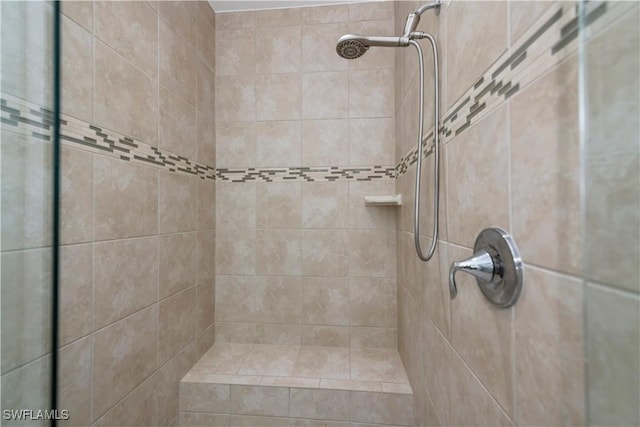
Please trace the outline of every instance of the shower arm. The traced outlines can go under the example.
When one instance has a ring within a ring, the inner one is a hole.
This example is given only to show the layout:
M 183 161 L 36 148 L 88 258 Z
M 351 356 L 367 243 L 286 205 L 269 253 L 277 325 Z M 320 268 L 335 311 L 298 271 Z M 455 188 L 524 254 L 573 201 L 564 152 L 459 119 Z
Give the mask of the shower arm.
M 423 5 L 414 12 L 415 14 L 420 15 L 421 15 L 426 11 L 430 9 L 434 8 L 435 10 L 436 15 L 439 15 L 439 11 L 442 3 L 442 0 L 435 0 L 435 1 L 427 3 Z
M 419 34 L 415 32 L 420 20 L 421 15 L 426 11 L 430 9 L 435 9 L 435 14 L 439 15 L 442 0 L 437 0 L 430 2 L 423 5 L 414 12 L 408 15 L 405 24 L 402 37 L 406 39 L 411 39 L 414 34 Z M 424 38 L 423 36 L 418 38 Z
M 414 238 L 417 255 L 423 261 L 429 261 L 434 255 L 437 244 L 438 237 L 439 209 L 439 92 L 438 88 L 439 76 L 438 56 L 436 43 L 434 38 L 430 34 L 422 32 L 411 32 L 409 43 L 416 48 L 418 54 L 419 66 L 420 93 L 419 116 L 418 147 L 418 155 L 416 167 L 416 172 L 414 205 Z M 422 50 L 420 45 L 415 39 L 428 39 L 432 46 L 434 66 L 434 147 L 433 216 L 432 241 L 426 256 L 422 251 L 420 243 L 420 193 L 422 158 L 423 158 L 423 146 L 422 142 L 424 127 L 424 63 Z

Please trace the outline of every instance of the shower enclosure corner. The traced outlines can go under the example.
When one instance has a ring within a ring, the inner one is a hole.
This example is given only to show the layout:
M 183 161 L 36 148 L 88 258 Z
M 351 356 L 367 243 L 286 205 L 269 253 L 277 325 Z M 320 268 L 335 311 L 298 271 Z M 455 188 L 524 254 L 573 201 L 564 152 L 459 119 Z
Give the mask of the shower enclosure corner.
M 59 2 L 43 1 L 1 1 L 0 6 L 0 40 L 1 100 L 0 147 L 1 231 L 0 235 L 1 337 L 1 393 L 2 425 L 42 425 L 56 423 L 50 419 L 58 416 L 51 410 L 57 406 L 56 347 L 57 328 L 57 245 L 58 161 L 57 127 L 59 100 Z M 25 123 L 37 125 L 39 132 L 27 130 Z

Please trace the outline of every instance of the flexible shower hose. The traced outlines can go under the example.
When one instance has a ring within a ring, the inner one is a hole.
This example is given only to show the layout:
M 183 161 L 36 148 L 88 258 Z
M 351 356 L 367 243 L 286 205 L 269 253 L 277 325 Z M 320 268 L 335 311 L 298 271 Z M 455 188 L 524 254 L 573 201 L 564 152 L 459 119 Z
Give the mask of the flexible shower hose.
M 419 116 L 418 145 L 418 155 L 416 167 L 415 195 L 414 202 L 414 236 L 416 251 L 419 258 L 423 261 L 429 261 L 433 256 L 437 247 L 439 215 L 439 91 L 438 87 L 439 81 L 439 75 L 438 56 L 436 42 L 432 35 L 422 32 L 412 33 L 412 39 L 408 42 L 415 47 L 418 53 L 419 67 L 420 93 Z M 424 121 L 424 63 L 422 50 L 420 44 L 414 39 L 421 39 L 424 38 L 428 39 L 432 45 L 434 65 L 434 165 L 433 197 L 434 199 L 433 208 L 433 217 L 432 240 L 426 256 L 422 251 L 420 243 L 420 195 L 421 173 L 423 154 L 423 144 L 422 144 Z

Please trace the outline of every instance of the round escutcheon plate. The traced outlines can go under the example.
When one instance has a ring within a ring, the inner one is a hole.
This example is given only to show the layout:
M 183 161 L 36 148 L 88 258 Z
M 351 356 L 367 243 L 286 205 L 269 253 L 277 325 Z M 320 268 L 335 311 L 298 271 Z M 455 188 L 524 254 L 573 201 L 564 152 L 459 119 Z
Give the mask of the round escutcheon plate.
M 521 292 L 523 280 L 523 271 L 522 260 L 516 245 L 511 235 L 500 227 L 492 227 L 483 230 L 476 239 L 474 247 L 474 252 L 485 250 L 490 254 L 494 262 L 494 275 L 492 280 L 488 282 L 477 279 L 478 284 L 484 295 L 493 303 L 503 308 L 513 305 L 517 300 Z

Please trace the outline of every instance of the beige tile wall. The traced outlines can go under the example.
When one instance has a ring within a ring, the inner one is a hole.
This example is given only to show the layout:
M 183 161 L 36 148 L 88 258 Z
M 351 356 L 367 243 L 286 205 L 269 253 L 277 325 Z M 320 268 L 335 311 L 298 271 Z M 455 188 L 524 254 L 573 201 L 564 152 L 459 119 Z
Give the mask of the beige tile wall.
M 214 290 L 215 182 L 136 164 L 63 145 L 62 156 L 63 189 L 62 193 L 61 324 L 61 387 L 60 406 L 71 410 L 70 425 L 171 425 L 178 413 L 178 382 L 214 340 Z M 214 12 L 206 2 L 118 2 L 99 1 L 63 3 L 63 113 L 207 165 L 215 166 L 214 77 Z
M 389 179 L 370 182 L 339 182 L 216 183 L 216 339 L 222 341 L 350 346 L 396 347 L 395 248 L 394 208 L 364 208 L 363 195 L 393 194 L 395 181 Z M 394 60 L 391 50 L 372 51 L 363 58 L 351 62 L 337 57 L 334 44 L 343 33 L 364 32 L 393 35 L 393 4 L 389 2 L 285 9 L 266 11 L 221 13 L 216 15 L 216 90 L 217 168 L 394 165 Z
M 437 258 L 425 264 L 417 261 L 413 244 L 413 193 L 415 166 L 397 180 L 397 191 L 410 201 L 401 208 L 397 221 L 398 293 L 398 328 L 399 350 L 415 393 L 417 425 L 581 425 L 586 423 L 584 299 L 585 292 L 594 315 L 588 318 L 591 380 L 596 384 L 590 392 L 591 418 L 606 425 L 629 423 L 632 406 L 627 399 L 615 399 L 616 410 L 612 416 L 605 384 L 625 384 L 626 396 L 637 396 L 637 387 L 622 379 L 625 374 L 637 375 L 637 369 L 624 362 L 614 372 L 604 373 L 605 357 L 637 361 L 637 337 L 638 295 L 586 283 L 582 253 L 584 241 L 579 199 L 578 68 L 577 54 L 567 55 L 565 61 L 555 65 L 463 133 L 443 141 L 441 215 Z M 486 2 L 454 1 L 444 3 L 439 18 L 427 13 L 418 29 L 435 33 L 440 43 L 443 99 L 442 107 L 446 112 L 486 69 L 517 40 L 554 3 L 540 2 Z M 460 274 L 458 297 L 450 301 L 447 276 L 450 263 L 470 256 L 477 233 L 489 226 L 501 226 L 512 233 L 525 261 L 525 283 L 519 302 L 510 309 L 496 309 L 483 297 L 471 276 Z M 415 56 L 400 49 L 396 53 L 396 161 L 403 157 L 415 142 L 417 106 Z M 605 280 L 610 284 L 633 290 L 631 271 L 611 269 Z M 430 244 L 431 195 L 424 185 L 423 246 Z M 396 30 L 402 28 L 406 15 L 417 6 L 417 2 L 396 2 Z M 622 51 L 611 54 L 615 61 L 634 61 L 629 48 L 635 42 L 625 39 L 627 44 L 611 43 Z M 608 218 L 595 210 L 589 228 L 607 230 Z M 431 182 L 433 170 L 429 156 L 422 182 Z M 630 211 L 620 210 L 620 224 L 633 224 Z M 615 311 L 616 315 L 608 320 L 614 334 L 604 334 L 603 319 Z M 431 63 L 426 63 L 427 90 L 432 83 Z M 620 119 L 620 113 L 607 114 L 603 123 Z M 429 124 L 431 95 L 427 92 L 426 120 Z M 619 5 L 611 7 L 610 16 L 622 15 Z M 612 96 L 604 88 L 597 93 L 600 98 Z M 626 244 L 622 250 L 637 250 L 637 245 Z M 627 185 L 624 193 L 635 200 Z M 630 132 L 613 125 L 617 132 Z M 630 64 L 616 69 L 634 69 Z M 635 104 L 626 101 L 624 110 Z M 600 78 L 593 84 L 604 85 Z
M 586 95 L 589 112 L 587 124 L 585 185 L 586 197 L 584 256 L 585 273 L 589 280 L 585 292 L 588 420 L 594 425 L 640 425 L 640 414 L 637 404 L 640 400 L 640 297 L 640 265 L 637 261 L 640 256 L 640 220 L 638 206 L 640 202 L 640 152 L 639 137 L 640 97 L 640 35 L 635 24 L 640 18 L 640 8 L 636 6 L 620 14 L 622 18 L 603 31 L 594 30 L 590 33 L 586 47 L 585 66 L 587 74 Z
M 637 343 L 630 339 L 638 313 L 632 272 L 616 277 L 598 277 L 591 271 L 587 288 L 582 278 L 581 239 L 577 230 L 577 136 L 569 126 L 577 121 L 575 55 L 527 87 L 472 128 L 447 143 L 443 155 L 442 235 L 433 263 L 416 262 L 411 233 L 413 170 L 394 182 L 216 184 L 186 178 L 65 147 L 63 151 L 63 188 L 62 226 L 61 406 L 71 409 L 73 424 L 117 425 L 170 424 L 177 413 L 177 382 L 214 339 L 213 321 L 217 319 L 219 340 L 394 347 L 397 342 L 416 396 L 418 425 L 569 425 L 585 423 L 583 309 L 596 314 L 588 318 L 590 372 L 595 384 L 589 395 L 593 419 L 608 423 L 606 384 L 624 379 L 637 356 Z M 213 166 L 225 167 L 393 164 L 414 144 L 417 73 L 414 56 L 405 50 L 376 49 L 357 61 L 345 61 L 334 55 L 335 38 L 346 32 L 393 34 L 419 2 L 369 5 L 335 6 L 219 14 L 216 25 L 208 5 L 182 2 L 76 2 L 64 4 L 63 28 L 64 54 L 64 112 Z M 541 2 L 448 2 L 438 18 L 426 13 L 419 28 L 436 33 L 441 45 L 445 109 L 550 6 Z M 446 279 L 450 262 L 469 256 L 476 232 L 490 225 L 502 225 L 514 234 L 526 262 L 526 287 L 518 304 L 510 310 L 495 310 L 482 297 L 473 281 L 461 276 L 459 298 L 449 301 Z M 46 395 L 46 337 L 29 334 L 34 338 L 6 357 L 3 341 L 3 406 L 26 407 Z M 31 249 L 3 255 L 3 276 L 21 277 L 27 285 L 46 281 L 45 225 L 39 233 L 3 236 L 3 249 Z M 50 153 L 39 144 L 11 145 L 11 135 L 3 135 L 3 186 L 6 153 L 28 159 L 25 167 L 37 167 Z M 387 209 L 362 207 L 363 194 L 388 194 L 397 189 L 407 203 L 397 214 Z M 473 145 L 497 151 L 479 168 L 463 148 Z M 22 201 L 34 218 L 41 214 L 43 202 L 35 187 Z M 45 320 L 12 311 L 3 293 L 2 312 L 27 325 Z M 497 190 L 489 210 L 474 195 L 483 184 Z M 48 91 L 16 84 L 13 89 L 31 100 Z M 623 358 L 613 373 L 607 370 L 605 347 Z M 46 317 L 46 295 L 36 292 L 33 311 Z M 619 398 L 621 423 L 633 416 L 633 406 Z M 426 64 L 427 101 L 432 83 L 428 54 Z M 25 384 L 34 384 L 28 392 L 4 393 Z M 620 397 L 634 396 L 635 388 L 621 390 Z M 34 64 L 34 72 L 46 72 L 47 64 Z M 619 334 L 607 333 L 605 319 Z M 595 281 L 627 289 L 619 292 Z M 431 200 L 428 185 L 422 199 Z M 425 116 L 432 117 L 428 101 Z

